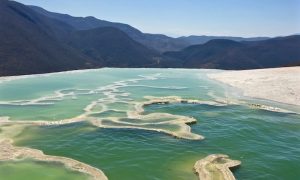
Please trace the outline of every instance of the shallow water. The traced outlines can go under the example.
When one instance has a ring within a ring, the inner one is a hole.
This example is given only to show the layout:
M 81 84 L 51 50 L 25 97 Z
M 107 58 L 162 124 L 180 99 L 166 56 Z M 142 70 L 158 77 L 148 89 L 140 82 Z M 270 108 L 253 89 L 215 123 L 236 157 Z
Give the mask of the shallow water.
M 244 104 L 237 105 L 204 103 L 190 104 L 176 102 L 169 104 L 153 104 L 145 107 L 145 111 L 134 118 L 128 118 L 128 112 L 135 112 L 135 105 L 139 102 L 146 102 L 145 96 L 165 97 L 170 96 L 178 96 L 182 98 L 213 102 L 220 99 L 237 98 L 229 93 L 224 86 L 206 78 L 206 73 L 216 71 L 214 70 L 134 69 L 102 69 L 98 70 L 54 74 L 10 81 L 0 84 L 0 116 L 8 116 L 13 120 L 25 120 L 29 121 L 44 120 L 51 121 L 72 118 L 84 114 L 83 119 L 93 122 L 82 122 L 57 126 L 29 127 L 15 139 L 15 144 L 19 146 L 26 146 L 42 150 L 47 154 L 69 157 L 86 163 L 103 170 L 109 179 L 168 179 L 172 180 L 197 179 L 192 169 L 196 161 L 210 154 L 217 153 L 228 154 L 230 158 L 242 161 L 242 166 L 234 172 L 237 179 L 297 179 L 300 175 L 299 169 L 300 157 L 300 115 L 274 112 L 250 108 Z M 149 131 L 154 128 L 176 132 L 180 131 L 184 123 L 172 122 L 173 119 L 195 118 L 198 123 L 191 125 L 192 134 L 183 138 L 195 135 L 204 135 L 205 140 L 192 140 L 177 138 L 163 132 Z M 95 126 L 95 121 L 111 127 L 106 129 Z M 87 111 L 83 110 L 93 101 L 98 101 Z M 132 128 L 122 129 L 126 126 Z M 273 103 L 268 101 L 268 105 Z M 143 128 L 148 130 L 136 129 Z
M 1 179 L 10 180 L 37 180 L 41 179 L 46 180 L 56 180 L 60 179 L 67 180 L 87 180 L 90 178 L 86 175 L 85 175 L 75 172 L 66 169 L 61 165 L 51 163 L 37 162 L 36 162 L 28 160 L 24 161 L 16 161 L 4 162 L 0 162 L 0 175 Z

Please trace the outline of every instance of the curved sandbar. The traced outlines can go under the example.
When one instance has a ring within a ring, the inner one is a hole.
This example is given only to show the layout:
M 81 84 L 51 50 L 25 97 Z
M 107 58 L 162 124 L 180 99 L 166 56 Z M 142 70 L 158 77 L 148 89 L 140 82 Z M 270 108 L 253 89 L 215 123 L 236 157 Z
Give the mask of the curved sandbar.
M 88 174 L 92 179 L 97 180 L 106 180 L 108 179 L 102 171 L 98 169 L 86 164 L 70 158 L 55 156 L 45 155 L 42 151 L 25 147 L 17 147 L 13 145 L 13 140 L 9 138 L 11 138 L 15 136 L 21 132 L 25 127 L 26 126 L 14 125 L 12 126 L 2 127 L 0 135 L 0 161 L 9 161 L 14 160 L 31 159 L 37 161 L 51 162 L 55 162 L 63 164 L 66 168 L 86 174 Z M 10 137 L 8 138 L 3 138 L 5 137 Z
M 201 140 L 205 138 L 200 135 L 192 133 L 189 125 L 187 124 L 192 124 L 197 122 L 197 120 L 191 117 L 177 115 L 166 113 L 156 113 L 144 114 L 144 107 L 154 104 L 184 103 L 196 103 L 192 100 L 184 100 L 179 97 L 175 96 L 171 96 L 169 97 L 163 97 L 159 98 L 155 97 L 145 97 L 148 101 L 140 102 L 133 102 L 129 105 L 133 105 L 134 109 L 127 111 L 127 117 L 109 117 L 101 119 L 102 118 L 93 118 L 89 117 L 93 125 L 104 128 L 118 128 L 139 129 L 153 131 L 162 132 L 173 136 L 179 138 L 195 140 Z M 132 122 L 128 122 L 121 121 L 125 118 L 132 119 Z M 169 126 L 175 126 L 177 127 L 176 131 L 175 129 L 171 130 L 167 128 Z M 94 109 L 91 106 L 89 109 L 90 110 Z M 111 123 L 103 123 L 108 121 Z M 157 126 L 155 128 L 149 126 Z M 91 110 L 88 114 L 91 115 Z M 94 104 L 96 107 L 97 103 Z
M 171 135 L 175 137 L 180 138 L 195 140 L 201 140 L 205 138 L 200 135 L 192 133 L 189 124 L 193 124 L 198 121 L 194 118 L 185 116 L 177 115 L 166 113 L 156 113 L 144 114 L 144 107 L 154 104 L 167 104 L 174 103 L 195 104 L 224 105 L 213 101 L 205 101 L 186 99 L 177 96 L 157 97 L 145 96 L 146 101 L 140 102 L 127 102 L 128 106 L 132 106 L 134 109 L 126 111 L 127 116 L 121 117 L 109 117 L 103 118 L 92 116 L 96 114 L 102 113 L 108 110 L 105 106 L 106 106 L 105 102 L 101 102 L 94 101 L 92 102 L 84 108 L 84 112 L 78 116 L 73 118 L 56 121 L 21 121 L 10 121 L 8 117 L 0 117 L 0 124 L 6 124 L 10 125 L 15 124 L 31 125 L 44 126 L 61 125 L 85 121 L 91 122 L 94 126 L 105 128 L 120 128 L 139 129 L 152 131 L 161 132 Z M 134 120 L 131 122 L 127 122 L 121 121 L 126 118 Z M 104 108 L 95 111 L 99 105 L 103 106 Z M 176 126 L 176 129 L 171 129 L 167 127 L 172 127 Z M 110 123 L 104 123 L 108 121 Z M 135 120 L 139 120 L 138 122 Z
M 107 103 L 101 99 L 92 102 L 85 107 L 83 113 L 73 118 L 54 121 L 22 121 L 24 120 L 16 121 L 16 120 L 10 122 L 9 117 L 0 117 L 0 124 L 8 124 L 9 125 L 16 124 L 46 126 L 61 125 L 85 121 L 90 122 L 95 126 L 103 128 L 116 128 L 139 129 L 160 132 L 168 134 L 178 138 L 194 140 L 201 140 L 205 138 L 200 135 L 192 133 L 190 125 L 197 122 L 196 118 L 166 113 L 156 113 L 144 114 L 146 106 L 157 104 L 174 104 L 178 103 L 187 104 L 203 104 L 217 106 L 225 106 L 231 104 L 237 104 L 232 101 L 221 101 L 220 97 L 218 101 L 206 101 L 182 98 L 178 96 L 155 97 L 151 96 L 145 96 L 145 101 L 139 102 L 132 101 L 124 102 L 128 106 L 132 107 L 131 110 L 125 110 L 111 109 L 106 106 L 111 103 L 120 102 L 116 100 L 115 94 L 106 92 L 113 99 L 109 99 Z M 283 112 L 289 112 L 281 109 L 263 105 L 250 104 L 243 102 L 238 103 L 247 105 L 252 108 L 262 109 L 270 111 Z M 103 113 L 110 110 L 121 112 L 124 112 L 125 116 L 121 117 L 107 117 L 103 118 L 95 116 L 95 115 Z M 133 121 L 124 121 L 124 119 L 128 119 Z M 168 127 L 170 127 L 177 127 L 174 129 Z
M 227 155 L 219 154 L 212 154 L 203 159 L 200 160 L 195 163 L 194 168 L 195 172 L 197 173 L 200 180 L 235 180 L 235 178 L 230 169 L 231 168 L 238 166 L 242 163 L 241 162 L 236 160 L 231 160 Z
M 18 120 L 10 121 L 9 117 L 0 117 L 0 124 L 17 124 L 46 126 L 67 124 L 84 121 L 91 122 L 93 125 L 104 128 L 121 128 L 140 129 L 161 132 L 180 138 L 195 140 L 200 140 L 205 137 L 191 132 L 191 128 L 189 125 L 197 122 L 197 120 L 191 117 L 177 115 L 166 113 L 156 113 L 144 114 L 144 107 L 148 105 L 155 104 L 182 103 L 199 103 L 215 105 L 219 103 L 208 101 L 203 101 L 183 99 L 177 96 L 159 97 L 145 97 L 146 100 L 141 102 L 137 102 L 127 97 L 131 93 L 123 93 L 120 89 L 128 86 L 135 85 L 134 83 L 144 80 L 154 80 L 159 78 L 159 73 L 147 76 L 139 76 L 138 78 L 115 82 L 106 86 L 95 88 L 97 89 L 62 89 L 54 92 L 53 94 L 38 98 L 29 100 L 3 101 L 0 104 L 7 105 L 17 105 L 21 106 L 34 105 L 47 105 L 54 104 L 58 101 L 62 101 L 66 98 L 76 98 L 80 95 L 95 94 L 99 93 L 104 95 L 104 98 L 94 100 L 83 109 L 83 113 L 71 118 L 53 121 L 42 120 L 36 121 L 28 121 Z M 116 117 L 112 116 L 106 117 L 99 117 L 100 114 L 110 110 L 118 112 L 122 112 L 126 115 L 122 117 Z M 125 105 L 126 109 L 111 108 L 110 106 L 116 103 L 120 103 Z M 184 87 L 160 87 L 158 88 L 177 89 L 181 89 Z

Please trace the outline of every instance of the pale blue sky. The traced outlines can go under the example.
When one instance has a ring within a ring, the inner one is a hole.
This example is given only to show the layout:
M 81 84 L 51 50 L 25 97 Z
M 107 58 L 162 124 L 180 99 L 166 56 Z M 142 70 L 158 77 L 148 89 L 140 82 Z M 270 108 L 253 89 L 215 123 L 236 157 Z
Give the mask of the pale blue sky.
M 300 0 L 16 0 L 25 4 L 40 6 L 50 11 L 64 13 L 76 16 L 94 16 L 97 18 L 117 22 L 127 23 L 139 29 L 144 32 L 155 33 L 161 33 L 173 36 L 190 35 L 218 35 L 241 36 L 247 37 L 254 36 L 276 36 L 300 33 Z

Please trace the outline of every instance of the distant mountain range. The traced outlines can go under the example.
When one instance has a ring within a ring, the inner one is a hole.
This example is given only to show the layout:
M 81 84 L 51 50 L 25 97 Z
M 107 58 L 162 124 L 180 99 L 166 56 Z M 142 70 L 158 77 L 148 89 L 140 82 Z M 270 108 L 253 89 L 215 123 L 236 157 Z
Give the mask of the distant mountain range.
M 28 6 L 37 12 L 46 16 L 59 20 L 68 24 L 78 30 L 84 30 L 103 27 L 114 27 L 124 32 L 134 40 L 146 46 L 159 52 L 164 52 L 169 51 L 180 50 L 191 45 L 199 44 L 203 44 L 211 40 L 216 39 L 227 39 L 237 41 L 251 41 L 264 40 L 269 38 L 267 37 L 244 38 L 242 37 L 218 36 L 193 36 L 174 38 L 161 34 L 155 34 L 143 33 L 137 29 L 127 24 L 111 22 L 97 19 L 91 16 L 87 17 L 75 17 L 65 14 L 56 13 L 50 12 L 42 8 L 35 6 Z
M 244 41 L 240 42 L 224 39 L 220 39 L 212 40 L 202 45 L 196 45 L 190 46 L 180 51 L 168 52 L 164 53 L 164 55 L 176 59 L 173 66 L 189 68 L 205 68 L 228 69 L 244 69 L 267 68 L 287 66 L 300 65 L 300 35 L 293 35 L 295 36 L 282 37 L 259 41 Z
M 97 19 L 94 17 L 88 16 L 90 17 L 75 17 L 65 14 L 55 13 L 47 11 L 42 8 L 34 6 L 28 6 L 32 9 L 37 12 L 46 16 L 63 22 L 71 26 L 77 30 L 86 30 L 95 28 L 108 27 L 113 27 L 118 29 L 126 33 L 130 37 L 134 40 L 144 45 L 149 48 L 160 52 L 176 50 L 179 50 L 186 47 L 190 45 L 189 43 L 179 39 L 169 37 L 165 35 L 159 34 L 153 34 L 143 33 L 137 29 L 127 24 L 111 22 Z
M 78 69 L 109 67 L 145 67 L 208 68 L 233 69 L 244 69 L 285 66 L 294 65 L 300 65 L 300 35 L 277 38 L 272 38 L 262 37 L 252 38 L 209 36 L 194 36 L 174 38 L 159 34 L 150 34 L 144 33 L 129 25 L 120 23 L 115 23 L 97 19 L 93 17 L 73 17 L 69 15 L 49 12 L 41 8 L 34 6 L 28 6 L 12 1 L 4 0 L 0 0 L 0 76 L 44 73 Z
M 111 67 L 151 67 L 156 64 L 157 60 L 162 58 L 160 54 L 131 39 L 127 34 L 117 28 L 111 27 L 82 30 L 79 31 L 70 25 L 61 21 L 45 16 L 34 11 L 30 8 L 17 2 L 12 1 L 0 0 L 0 76 L 42 73 L 88 68 Z
M 240 37 L 222 36 L 199 36 L 191 35 L 193 36 L 181 37 L 180 37 L 176 39 L 182 40 L 189 43 L 189 45 L 205 44 L 206 43 L 211 40 L 218 39 L 224 39 L 236 41 L 257 41 L 269 39 L 269 37 L 256 37 L 246 38 Z

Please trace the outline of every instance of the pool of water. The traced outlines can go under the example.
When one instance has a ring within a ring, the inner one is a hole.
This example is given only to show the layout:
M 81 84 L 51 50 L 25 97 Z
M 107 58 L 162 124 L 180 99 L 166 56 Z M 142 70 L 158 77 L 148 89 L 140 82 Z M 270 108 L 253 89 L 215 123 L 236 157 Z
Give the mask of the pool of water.
M 38 162 L 27 160 L 23 161 L 18 161 L 0 162 L 0 177 L 1 179 L 10 180 L 17 180 L 21 179 L 25 180 L 42 180 L 40 179 L 47 180 L 56 180 L 60 179 L 67 180 L 87 180 L 91 178 L 86 175 L 85 175 L 65 169 L 62 165 L 50 163 L 40 162 Z
M 174 180 L 197 179 L 193 171 L 193 166 L 196 161 L 210 154 L 220 153 L 229 155 L 231 159 L 241 160 L 242 166 L 233 172 L 237 179 L 297 179 L 300 175 L 299 169 L 300 159 L 300 116 L 295 113 L 287 113 L 273 112 L 251 108 L 244 103 L 230 104 L 220 104 L 215 102 L 221 99 L 245 100 L 230 95 L 222 84 L 209 80 L 205 75 L 217 70 L 185 70 L 163 69 L 102 69 L 98 70 L 85 71 L 37 76 L 0 83 L 0 117 L 9 116 L 11 120 L 34 121 L 38 120 L 53 121 L 79 117 L 86 121 L 62 125 L 50 126 L 32 126 L 28 127 L 14 139 L 15 145 L 30 147 L 41 150 L 46 154 L 72 158 L 101 169 L 111 180 L 142 179 L 148 180 L 159 179 Z M 157 98 L 173 96 L 179 98 L 203 101 L 203 103 L 183 103 L 176 101 L 169 103 L 154 103 L 146 106 L 139 116 L 129 117 L 131 113 L 136 112 L 137 104 L 149 101 L 145 96 L 153 96 Z M 202 140 L 191 139 L 184 137 L 178 138 L 164 132 L 158 132 L 154 129 L 168 130 L 175 133 L 182 130 L 183 126 L 188 127 L 180 120 L 191 118 L 196 120 L 196 124 L 190 124 L 191 132 L 188 137 L 195 135 L 201 135 L 206 138 Z M 96 126 L 97 122 L 109 125 L 109 129 Z M 272 106 L 272 101 L 267 103 Z

